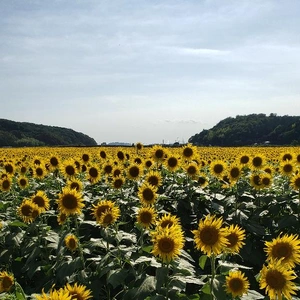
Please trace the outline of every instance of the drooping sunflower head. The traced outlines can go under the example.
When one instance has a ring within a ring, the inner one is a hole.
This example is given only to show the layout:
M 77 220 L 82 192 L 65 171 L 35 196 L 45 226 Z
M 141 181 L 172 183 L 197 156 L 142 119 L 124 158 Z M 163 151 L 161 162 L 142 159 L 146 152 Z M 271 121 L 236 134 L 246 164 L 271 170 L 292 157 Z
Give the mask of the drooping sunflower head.
M 81 213 L 81 210 L 84 206 L 82 194 L 76 190 L 67 186 L 63 188 L 62 193 L 59 194 L 59 198 L 57 201 L 59 208 L 60 212 L 66 214 L 67 216 Z
M 282 264 L 286 264 L 288 268 L 294 268 L 296 264 L 300 264 L 300 240 L 298 235 L 292 234 L 284 234 L 286 235 L 281 235 L 271 241 L 266 241 L 265 243 L 266 247 L 265 250 L 267 254 L 267 260 L 269 261 L 280 260 Z
M 233 224 L 226 228 L 227 230 L 226 234 L 225 236 L 228 241 L 228 244 L 226 245 L 226 249 L 225 251 L 232 253 L 239 253 L 239 252 L 243 245 L 245 245 L 244 241 L 245 237 L 245 230 L 241 228 L 237 225 L 233 225 Z
M 68 292 L 71 297 L 71 299 L 84 300 L 86 300 L 92 298 L 92 291 L 86 288 L 88 287 L 84 286 L 77 283 L 70 285 L 72 284 L 67 283 L 64 288 L 65 291 Z
M 25 223 L 30 223 L 34 221 L 39 214 L 40 212 L 40 210 L 37 204 L 33 203 L 30 199 L 24 199 L 21 204 L 18 208 L 18 215 L 22 218 Z
M 101 217 L 106 210 L 111 210 L 115 205 L 113 201 L 109 200 L 100 200 L 96 205 L 94 204 L 93 203 L 92 214 L 96 220 L 97 223 L 99 223 Z
M 14 275 L 5 271 L 1 271 L 0 274 L 0 293 L 5 292 L 9 292 L 13 286 L 14 284 Z
M 105 227 L 109 226 L 110 225 L 115 223 L 120 216 L 120 210 L 118 206 L 114 206 L 112 209 L 108 209 L 106 210 L 102 213 L 98 223 L 102 226 Z
M 152 236 L 153 248 L 152 253 L 160 258 L 164 262 L 168 263 L 175 259 L 180 253 L 184 245 L 184 237 L 183 233 L 178 230 L 178 227 L 170 227 L 163 229 L 158 229 Z
M 151 185 L 155 187 L 159 187 L 162 183 L 162 177 L 161 172 L 152 170 L 148 172 L 145 178 L 145 181 L 149 183 Z
M 296 293 L 297 287 L 293 281 L 296 277 L 296 276 L 293 270 L 286 268 L 286 265 L 277 260 L 269 263 L 268 266 L 264 265 L 260 273 L 260 279 L 259 283 L 260 285 L 260 289 L 265 289 L 266 294 L 272 299 L 282 299 L 283 295 L 287 299 L 292 299 L 292 295 Z
M 154 208 L 153 207 L 145 206 L 147 207 L 142 207 L 138 210 L 137 221 L 142 227 L 148 228 L 155 224 L 157 214 Z
M 41 213 L 49 209 L 50 205 L 49 199 L 44 191 L 37 191 L 36 194 L 31 197 L 31 201 L 36 204 L 38 205 L 40 213 Z
M 63 225 L 64 224 L 68 217 L 65 213 L 62 213 L 60 212 L 57 217 L 57 221 L 59 225 Z
M 226 276 L 226 281 L 225 285 L 226 291 L 227 293 L 232 295 L 232 297 L 240 297 L 244 294 L 246 294 L 250 286 L 248 279 L 246 278 L 244 273 L 243 273 L 239 270 L 233 270 L 231 271 L 230 271 L 228 276 Z
M 78 238 L 73 234 L 69 234 L 65 237 L 64 241 L 67 248 L 71 251 L 75 251 L 78 247 Z
M 197 230 L 193 230 L 195 244 L 197 249 L 203 252 L 209 257 L 212 255 L 217 255 L 221 253 L 229 243 L 226 237 L 226 228 L 221 228 L 223 224 L 223 221 L 221 217 L 219 218 L 213 215 L 208 215 L 204 219 L 199 220 L 199 225 Z
M 157 192 L 157 188 L 147 182 L 146 182 L 142 185 L 141 185 L 138 191 L 138 196 L 142 204 L 142 205 L 146 206 L 154 204 L 158 196 L 156 192 Z

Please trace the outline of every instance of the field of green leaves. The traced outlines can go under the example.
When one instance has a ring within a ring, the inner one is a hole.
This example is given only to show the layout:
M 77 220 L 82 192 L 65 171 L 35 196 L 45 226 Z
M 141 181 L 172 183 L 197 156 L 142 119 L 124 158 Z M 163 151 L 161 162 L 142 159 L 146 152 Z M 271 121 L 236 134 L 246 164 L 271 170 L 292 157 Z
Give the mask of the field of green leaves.
M 138 143 L 132 147 L 0 148 L 0 299 L 80 299 L 131 299 L 143 300 L 166 299 L 300 299 L 300 267 L 300 147 L 249 147 L 233 148 L 197 147 L 190 144 L 175 148 L 158 145 L 146 147 Z

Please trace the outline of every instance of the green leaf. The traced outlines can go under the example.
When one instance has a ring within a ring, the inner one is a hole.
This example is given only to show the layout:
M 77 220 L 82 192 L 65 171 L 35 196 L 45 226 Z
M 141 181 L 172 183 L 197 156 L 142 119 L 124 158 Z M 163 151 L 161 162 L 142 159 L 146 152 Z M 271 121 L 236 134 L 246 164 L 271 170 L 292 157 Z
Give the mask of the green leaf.
M 26 296 L 20 284 L 19 283 L 15 281 L 15 295 L 18 300 L 26 300 Z
M 261 299 L 265 299 L 265 296 L 264 296 L 256 291 L 254 290 L 248 290 L 248 293 L 247 294 L 242 296 L 241 299 L 242 300 L 252 300 Z
M 210 285 L 208 281 L 207 283 L 204 283 L 206 284 L 202 287 L 201 291 L 205 294 L 211 295 L 209 294 L 211 294 Z
M 124 284 L 124 281 L 128 275 L 128 270 L 124 269 L 115 269 L 117 270 L 113 270 L 108 273 L 107 283 L 109 283 L 113 286 L 114 290 L 117 286 Z
M 169 270 L 167 267 L 158 267 L 156 271 L 156 289 L 159 291 L 164 284 L 165 283 L 166 283 L 167 278 Z
M 207 259 L 208 258 L 207 255 L 202 255 L 199 259 L 199 265 L 202 270 L 204 270 Z
M 144 299 L 148 296 L 154 291 L 155 291 L 156 281 L 155 277 L 153 276 L 147 276 L 140 286 L 137 291 L 137 292 L 133 298 L 134 299 L 139 299 L 143 300 Z
M 9 223 L 8 224 L 9 226 L 20 227 L 28 227 L 28 225 L 27 224 L 17 220 Z

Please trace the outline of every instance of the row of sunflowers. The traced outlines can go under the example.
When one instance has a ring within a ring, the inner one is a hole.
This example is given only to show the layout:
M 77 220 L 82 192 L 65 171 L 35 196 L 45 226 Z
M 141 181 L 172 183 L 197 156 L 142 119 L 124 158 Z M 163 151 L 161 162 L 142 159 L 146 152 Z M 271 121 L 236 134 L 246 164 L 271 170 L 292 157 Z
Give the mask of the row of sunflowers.
M 0 149 L 0 299 L 142 299 L 298 299 L 299 287 L 300 241 L 298 234 L 300 227 L 300 147 L 249 147 L 233 148 L 199 147 L 189 144 L 179 147 L 168 147 L 161 145 L 147 146 L 138 143 L 133 147 L 72 147 L 10 148 Z

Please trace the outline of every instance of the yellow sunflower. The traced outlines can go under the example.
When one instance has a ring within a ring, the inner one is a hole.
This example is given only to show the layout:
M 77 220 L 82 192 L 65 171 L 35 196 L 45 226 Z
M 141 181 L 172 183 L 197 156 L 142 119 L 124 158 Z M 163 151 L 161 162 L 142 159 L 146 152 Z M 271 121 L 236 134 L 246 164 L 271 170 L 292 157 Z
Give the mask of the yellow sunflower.
M 36 194 L 31 197 L 31 201 L 36 204 L 38 205 L 40 213 L 41 213 L 49 209 L 50 205 L 49 199 L 44 191 L 37 191 Z
M 226 228 L 221 228 L 223 224 L 223 219 L 208 214 L 205 218 L 200 220 L 199 223 L 198 229 L 191 232 L 194 234 L 194 240 L 196 245 L 196 249 L 200 250 L 209 257 L 212 255 L 216 255 L 220 254 L 229 243 L 226 237 Z
M 111 184 L 113 188 L 117 189 L 121 189 L 122 187 L 125 183 L 125 178 L 122 176 L 116 176 L 115 178 L 114 176 Z
M 5 292 L 9 292 L 13 286 L 14 284 L 14 278 L 13 274 L 11 274 L 5 271 L 1 271 L 0 274 L 0 293 Z
M 300 264 L 300 240 L 297 234 L 284 234 L 283 236 L 281 235 L 271 241 L 266 241 L 265 243 L 266 247 L 265 250 L 268 256 L 267 260 L 272 261 L 277 260 L 281 260 L 281 263 L 287 265 L 288 268 L 294 268 L 296 264 Z
M 65 214 L 60 212 L 57 217 L 57 221 L 59 225 L 63 225 L 67 219 L 68 216 Z
M 149 168 L 153 167 L 153 160 L 150 158 L 146 159 L 144 161 L 144 167 L 147 169 L 151 169 Z
M 223 173 L 226 171 L 226 165 L 224 161 L 220 160 L 214 160 L 216 161 L 212 161 L 209 168 L 210 168 L 210 173 L 214 176 L 220 178 L 222 178 Z
M 142 207 L 138 210 L 137 221 L 142 227 L 148 228 L 155 224 L 157 214 L 154 208 L 146 206 L 147 207 Z
M 74 161 L 75 160 L 70 159 L 66 159 L 68 160 L 63 161 L 62 165 L 60 166 L 60 170 L 64 177 L 68 179 L 75 177 L 78 171 L 77 167 L 76 169 L 76 165 Z
M 264 186 L 261 181 L 261 174 L 256 172 L 253 172 L 250 176 L 250 185 L 256 189 L 256 190 L 260 190 L 260 189 L 264 188 Z
M 201 188 L 205 188 L 209 183 L 209 180 L 206 174 L 202 173 L 201 172 L 198 176 L 198 178 L 196 180 L 199 185 Z
M 267 173 L 262 173 L 260 176 L 260 181 L 264 188 L 267 188 L 271 186 L 272 182 L 272 178 L 271 174 Z
M 100 180 L 101 176 L 100 170 L 99 169 L 97 165 L 93 164 L 87 168 L 87 172 L 86 174 L 87 178 L 92 184 L 96 183 Z
M 47 175 L 47 171 L 45 167 L 44 166 L 40 164 L 41 165 L 35 165 L 35 167 L 33 169 L 33 177 L 38 179 L 42 179 Z
M 228 176 L 230 180 L 230 182 L 234 182 L 238 181 L 238 179 L 242 176 L 242 172 L 241 167 L 239 164 L 234 163 L 232 164 L 228 167 Z
M 98 222 L 101 226 L 106 227 L 116 222 L 116 221 L 120 216 L 120 210 L 118 206 L 114 206 L 113 208 L 105 210 L 101 215 Z
M 180 226 L 180 218 L 175 215 L 173 215 L 169 213 L 166 213 L 160 217 L 157 222 L 157 227 L 165 228 L 170 227 L 168 228 L 175 226 Z
M 67 248 L 71 251 L 75 251 L 78 247 L 78 238 L 73 234 L 69 234 L 65 237 L 64 241 Z
M 145 205 L 145 206 L 154 204 L 158 196 L 156 193 L 157 192 L 157 188 L 147 182 L 144 183 L 144 184 L 140 186 L 138 192 L 138 196 L 142 204 Z
M 10 162 L 8 162 L 4 164 L 4 168 L 6 173 L 10 175 L 14 175 L 15 170 L 15 166 L 14 163 Z
M 156 162 L 162 162 L 165 158 L 165 152 L 166 152 L 163 146 L 158 145 L 154 145 L 151 150 L 150 149 L 152 159 Z
M 91 290 L 87 289 L 87 287 L 76 283 L 72 285 L 68 283 L 67 283 L 64 288 L 64 292 L 68 292 L 71 297 L 71 299 L 85 300 L 89 299 L 93 297 L 92 294 Z
M 247 293 L 250 286 L 248 279 L 246 278 L 244 273 L 243 273 L 239 270 L 231 270 L 226 278 L 225 288 L 227 293 L 232 295 L 233 298 L 237 297 L 241 297 L 242 295 Z
M 158 187 L 162 184 L 162 177 L 161 172 L 152 170 L 148 172 L 145 178 L 145 181 L 149 183 L 149 184 L 153 186 Z
M 253 169 L 260 169 L 264 167 L 265 163 L 265 158 L 264 156 L 259 154 L 260 155 L 256 155 L 250 159 L 250 167 Z
M 27 177 L 25 176 L 22 176 L 18 177 L 17 181 L 20 188 L 23 189 L 27 188 L 29 186 L 29 182 Z
M 101 159 L 106 159 L 107 157 L 107 152 L 106 154 L 105 150 L 101 150 L 99 154 Z
M 141 142 L 137 142 L 135 145 L 136 150 L 139 151 L 143 149 L 143 144 Z
M 169 155 L 168 155 L 166 159 L 165 159 L 163 163 L 166 168 L 171 172 L 174 172 L 180 168 L 180 161 L 176 154 L 171 154 Z
M 19 207 L 17 211 L 19 216 L 22 218 L 25 223 L 29 223 L 33 222 L 40 212 L 38 205 L 34 203 L 30 200 L 28 199 L 24 199 Z
M 10 190 L 12 186 L 12 180 L 10 176 L 8 176 L 6 177 L 1 179 L 0 182 L 0 189 L 1 191 L 6 192 Z
M 226 247 L 226 251 L 228 252 L 237 254 L 245 243 L 243 242 L 245 238 L 245 230 L 241 228 L 237 225 L 233 225 L 233 224 L 226 228 L 227 230 L 226 234 L 225 236 L 228 241 L 228 243 Z
M 90 155 L 87 153 L 83 153 L 81 156 L 81 160 L 83 164 L 88 164 L 88 163 L 90 160 Z
M 110 200 L 101 200 L 96 204 L 97 205 L 93 204 L 92 214 L 96 220 L 97 223 L 99 223 L 102 215 L 106 210 L 110 210 L 114 208 L 115 206 L 114 202 L 113 202 Z
M 199 175 L 200 170 L 198 164 L 195 162 L 191 162 L 187 163 L 184 167 L 184 168 L 188 176 L 194 179 L 195 178 Z
M 71 295 L 66 291 L 62 288 L 58 289 L 60 290 L 50 290 L 49 294 L 46 294 L 43 290 L 41 295 L 36 295 L 34 296 L 36 300 L 71 300 L 73 299 Z
M 175 259 L 180 253 L 184 245 L 184 238 L 183 233 L 178 231 L 178 228 L 174 227 L 166 227 L 168 228 L 158 230 L 152 237 L 153 247 L 152 254 L 159 257 L 163 262 L 168 263 Z
M 291 176 L 295 173 L 296 167 L 294 163 L 289 161 L 284 161 L 280 163 L 280 172 L 282 175 Z
M 134 180 L 140 179 L 139 178 L 142 174 L 141 166 L 137 164 L 132 164 L 128 166 L 127 169 L 126 173 L 128 178 Z
M 108 176 L 112 175 L 113 167 L 114 169 L 114 164 L 110 161 L 109 160 L 105 162 L 102 166 L 102 170 L 105 176 Z
M 295 190 L 299 191 L 300 189 L 300 173 L 293 175 L 290 179 L 290 186 L 291 186 L 293 190 Z
M 190 161 L 196 158 L 197 158 L 198 154 L 197 151 L 197 147 L 193 145 L 190 143 L 188 143 L 188 144 L 182 147 L 181 152 L 181 158 L 182 156 L 183 160 L 187 160 Z
M 265 289 L 266 295 L 267 293 L 271 300 L 282 299 L 283 295 L 287 299 L 292 299 L 292 294 L 296 294 L 297 287 L 293 281 L 296 277 L 294 271 L 287 268 L 286 269 L 286 265 L 282 264 L 280 260 L 276 260 L 278 261 L 274 261 L 267 266 L 264 265 L 260 273 L 260 289 Z
M 50 169 L 54 170 L 58 168 L 59 168 L 59 164 L 60 162 L 58 156 L 57 156 L 53 154 L 51 154 L 49 159 Z
M 84 206 L 82 194 L 76 190 L 69 187 L 64 187 L 62 191 L 63 192 L 59 194 L 59 198 L 57 201 L 60 212 L 66 214 L 67 216 L 69 215 L 80 214 L 81 210 Z
M 250 163 L 250 156 L 246 153 L 241 153 L 239 157 L 238 156 L 238 161 L 241 165 L 245 166 L 248 165 L 249 161 Z
M 83 184 L 81 180 L 79 179 L 77 179 L 73 178 L 75 179 L 71 179 L 67 181 L 67 186 L 80 192 L 80 190 L 81 192 L 83 188 Z

